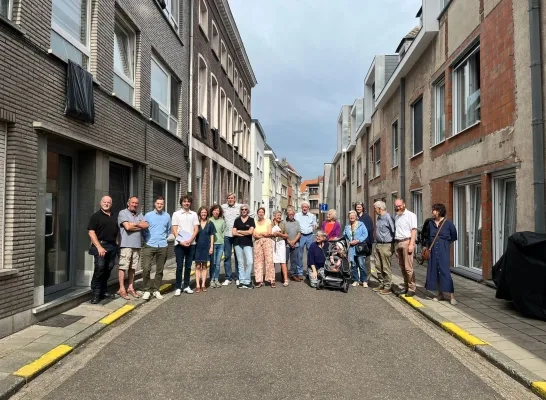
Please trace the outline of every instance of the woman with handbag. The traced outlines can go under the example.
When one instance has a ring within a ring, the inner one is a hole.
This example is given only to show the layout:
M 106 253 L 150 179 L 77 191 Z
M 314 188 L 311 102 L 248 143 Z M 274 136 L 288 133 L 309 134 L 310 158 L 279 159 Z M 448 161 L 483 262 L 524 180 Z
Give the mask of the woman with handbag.
M 366 255 L 367 244 L 365 242 L 368 236 L 368 232 L 365 225 L 360 221 L 358 219 L 356 211 L 353 210 L 348 213 L 349 222 L 346 226 L 343 234 L 349 241 L 349 259 L 351 266 L 353 286 L 358 286 L 359 284 L 364 287 L 368 287 L 368 275 L 365 266 L 364 260 L 359 260 L 360 258 L 364 258 Z
M 457 232 L 453 223 L 446 218 L 446 207 L 442 204 L 434 204 L 432 207 L 432 214 L 434 218 L 428 222 L 428 231 L 427 246 L 423 250 L 423 258 L 428 261 L 427 274 L 425 288 L 430 291 L 438 291 L 438 296 L 433 298 L 434 301 L 440 301 L 445 299 L 443 293 L 450 293 L 450 302 L 453 306 L 457 304 L 454 295 L 454 286 L 450 271 L 450 247 L 451 243 L 457 240 Z

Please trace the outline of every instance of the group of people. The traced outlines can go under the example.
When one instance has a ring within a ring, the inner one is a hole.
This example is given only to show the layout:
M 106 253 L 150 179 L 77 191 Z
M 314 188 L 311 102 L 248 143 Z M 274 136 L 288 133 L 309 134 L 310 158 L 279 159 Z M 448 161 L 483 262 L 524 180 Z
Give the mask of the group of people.
M 99 211 L 92 215 L 88 225 L 88 231 L 92 243 L 88 253 L 94 256 L 95 266 L 91 285 L 93 296 L 91 303 L 97 304 L 104 298 L 117 297 L 107 292 L 107 283 L 119 252 L 119 289 L 116 294 L 126 299 L 142 297 L 147 301 L 150 297 L 163 298 L 160 292 L 170 233 L 175 237 L 176 276 L 175 295 L 207 292 L 207 277 L 210 276 L 209 287 L 218 288 L 235 283 L 238 288 L 245 289 L 267 285 L 276 289 L 275 264 L 280 264 L 283 286 L 288 286 L 290 279 L 297 282 L 304 281 L 303 253 L 307 249 L 307 274 L 310 286 L 315 287 L 318 283 L 318 272 L 326 262 L 327 243 L 342 238 L 347 239 L 349 246 L 348 257 L 351 267 L 353 286 L 368 287 L 368 270 L 365 256 L 357 252 L 357 245 L 366 244 L 368 249 L 374 249 L 379 286 L 372 290 L 385 295 L 391 293 L 392 285 L 391 258 L 396 253 L 404 279 L 404 294 L 412 297 L 416 290 L 413 260 L 417 231 L 417 219 L 415 214 L 407 210 L 402 199 L 395 200 L 396 217 L 392 218 L 386 210 L 385 202 L 379 201 L 374 204 L 376 223 L 365 211 L 363 203 L 358 202 L 348 214 L 348 222 L 343 228 L 337 219 L 336 210 L 330 209 L 318 232 L 317 220 L 307 202 L 302 203 L 300 213 L 288 206 L 285 221 L 280 211 L 275 211 L 270 219 L 266 218 L 264 207 L 256 209 L 256 218 L 251 216 L 248 205 L 235 203 L 235 195 L 230 193 L 225 204 L 199 208 L 197 212 L 191 210 L 192 196 L 185 195 L 180 198 L 181 209 L 173 213 L 172 217 L 164 210 L 165 202 L 162 196 L 155 198 L 154 209 L 144 215 L 138 212 L 139 199 L 133 196 L 128 200 L 127 207 L 116 216 L 111 214 L 112 200 L 109 196 L 102 197 Z M 455 304 L 453 284 L 449 270 L 449 244 L 458 238 L 453 222 L 445 220 L 446 210 L 442 204 L 435 204 L 432 208 L 433 219 L 426 220 L 430 251 L 426 289 L 439 291 L 435 300 L 443 300 L 443 293 L 450 293 L 451 303 Z M 141 293 L 134 289 L 134 275 L 140 264 L 143 271 L 143 287 Z M 190 288 L 191 268 L 195 264 L 195 289 Z M 223 284 L 219 281 L 222 259 L 225 272 Z M 156 272 L 154 279 L 150 279 L 152 263 L 155 258 Z M 232 268 L 232 252 L 235 263 L 236 268 Z M 125 287 L 125 273 L 129 283 Z M 251 277 L 254 272 L 254 285 Z

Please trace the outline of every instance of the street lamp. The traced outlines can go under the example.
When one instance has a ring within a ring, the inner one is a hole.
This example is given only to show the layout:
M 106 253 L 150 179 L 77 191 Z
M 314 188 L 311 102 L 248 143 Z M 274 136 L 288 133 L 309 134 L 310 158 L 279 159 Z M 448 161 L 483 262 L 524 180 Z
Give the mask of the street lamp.
M 236 134 L 241 133 L 244 131 L 242 130 L 234 130 L 232 134 L 232 171 L 233 175 L 232 184 L 232 193 L 235 193 L 235 154 L 234 156 L 235 150 L 235 138 Z M 238 197 L 236 193 L 236 198 Z

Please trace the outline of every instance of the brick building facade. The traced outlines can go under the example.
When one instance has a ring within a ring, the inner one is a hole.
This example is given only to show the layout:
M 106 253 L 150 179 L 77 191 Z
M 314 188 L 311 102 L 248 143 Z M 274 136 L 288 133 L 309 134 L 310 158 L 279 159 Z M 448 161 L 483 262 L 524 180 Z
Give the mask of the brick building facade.
M 252 150 L 250 146 L 251 110 L 251 90 L 257 83 L 234 20 L 227 0 L 196 0 L 193 12 L 193 65 L 191 123 L 192 180 L 190 188 L 197 207 L 224 202 L 228 193 L 234 192 L 238 202 L 249 203 L 251 172 L 250 162 Z
M 8 0 L 0 10 L 0 184 L 2 197 L 0 287 L 0 338 L 68 305 L 67 299 L 76 299 L 86 294 L 93 271 L 93 259 L 87 254 L 89 240 L 86 227 L 91 214 L 98 209 L 100 197 L 108 194 L 113 197 L 115 211 L 123 209 L 129 195 L 139 195 L 143 210 L 150 210 L 153 196 L 164 195 L 169 214 L 176 209 L 180 192 L 186 190 L 189 164 L 187 139 L 189 93 L 187 84 L 189 75 L 189 8 L 183 0 L 147 1 L 145 8 L 140 0 L 92 1 L 33 0 Z M 92 77 L 95 117 L 93 124 L 65 116 L 65 97 L 67 90 L 67 59 L 82 66 Z

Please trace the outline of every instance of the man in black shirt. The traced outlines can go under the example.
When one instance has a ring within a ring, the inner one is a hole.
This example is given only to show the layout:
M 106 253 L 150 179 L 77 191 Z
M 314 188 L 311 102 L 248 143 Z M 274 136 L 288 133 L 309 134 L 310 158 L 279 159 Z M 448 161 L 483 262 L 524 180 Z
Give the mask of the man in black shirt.
M 107 283 L 114 266 L 119 247 L 119 227 L 117 221 L 117 216 L 112 215 L 111 210 L 112 204 L 112 200 L 110 196 L 105 196 L 101 199 L 100 206 L 100 210 L 93 214 L 90 219 L 88 226 L 88 231 L 92 244 L 89 250 L 89 254 L 94 256 L 94 271 L 91 283 L 91 288 L 93 293 L 92 304 L 96 304 L 100 302 L 102 298 L 115 298 L 115 295 L 107 292 Z

